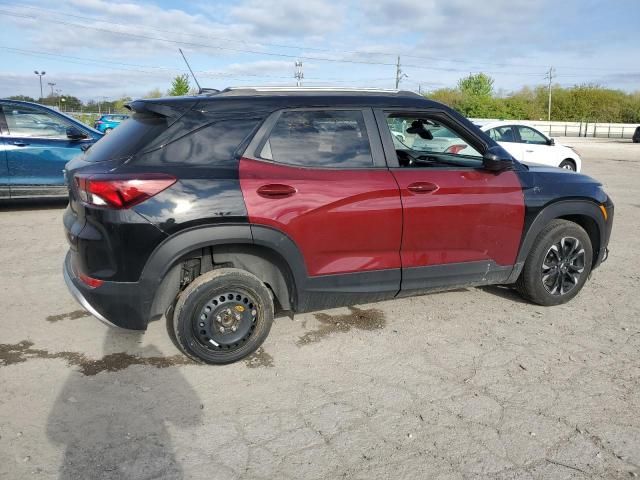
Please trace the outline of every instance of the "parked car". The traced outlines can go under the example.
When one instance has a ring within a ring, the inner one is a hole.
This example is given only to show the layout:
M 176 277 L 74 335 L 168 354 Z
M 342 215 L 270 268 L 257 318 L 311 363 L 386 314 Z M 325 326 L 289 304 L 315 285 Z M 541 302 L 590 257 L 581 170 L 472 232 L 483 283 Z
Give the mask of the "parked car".
M 556 144 L 555 140 L 545 135 L 531 125 L 510 121 L 502 121 L 498 122 L 491 122 L 480 125 L 480 128 L 518 160 L 526 164 L 538 164 L 552 166 L 579 172 L 581 171 L 581 158 L 575 150 L 568 146 Z
M 193 360 L 215 364 L 237 361 L 257 349 L 267 337 L 276 311 L 303 312 L 420 294 L 431 290 L 490 284 L 512 285 L 528 300 L 544 306 L 563 304 L 577 295 L 591 273 L 606 257 L 615 209 L 600 183 L 590 177 L 555 168 L 523 165 L 463 117 L 447 107 L 412 93 L 342 90 L 244 88 L 202 96 L 132 101 L 132 118 L 67 166 L 70 202 L 63 219 L 70 248 L 64 263 L 64 276 L 72 295 L 92 314 L 108 324 L 144 331 L 149 321 L 165 314 L 178 347 Z M 445 137 L 467 148 L 436 151 L 428 139 Z M 404 133 L 406 144 L 397 146 L 396 125 L 410 125 Z
M 105 114 L 100 117 L 94 124 L 94 128 L 99 131 L 106 134 L 110 133 L 110 132 L 124 121 L 130 117 L 128 115 L 118 114 Z
M 632 138 L 633 143 L 640 143 L 640 126 L 638 126 L 635 130 L 634 134 Z
M 66 163 L 96 141 L 102 137 L 101 133 L 62 113 L 51 108 L 34 103 L 0 99 L 0 199 L 35 197 L 66 197 L 68 193 L 64 183 L 63 170 Z

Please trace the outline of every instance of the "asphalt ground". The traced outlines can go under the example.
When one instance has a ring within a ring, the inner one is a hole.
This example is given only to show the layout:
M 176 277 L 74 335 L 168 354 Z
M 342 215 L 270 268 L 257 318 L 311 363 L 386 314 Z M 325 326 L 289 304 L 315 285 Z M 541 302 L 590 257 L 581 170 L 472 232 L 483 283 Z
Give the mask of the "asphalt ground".
M 578 297 L 564 306 L 545 308 L 526 303 L 508 289 L 497 287 L 473 288 L 278 319 L 263 347 L 249 359 L 225 367 L 193 365 L 171 343 L 163 321 L 153 322 L 144 335 L 111 330 L 83 312 L 67 292 L 60 269 L 66 249 L 61 220 L 64 204 L 32 202 L 0 206 L 0 479 L 157 479 L 161 478 L 216 479 L 256 478 L 291 479 L 419 479 L 493 478 L 502 479 L 632 478 L 640 473 L 640 146 L 621 141 L 566 139 L 583 154 L 584 172 L 601 180 L 617 205 L 609 259 L 592 277 Z

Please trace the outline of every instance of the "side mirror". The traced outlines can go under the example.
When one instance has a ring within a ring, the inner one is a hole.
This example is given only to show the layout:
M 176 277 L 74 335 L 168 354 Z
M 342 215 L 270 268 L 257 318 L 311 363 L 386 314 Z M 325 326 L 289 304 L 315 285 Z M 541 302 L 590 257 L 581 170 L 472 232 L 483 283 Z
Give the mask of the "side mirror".
M 511 169 L 513 166 L 513 162 L 510 156 L 500 147 L 491 147 L 483 156 L 483 166 L 486 170 L 493 171 L 501 171 Z
M 554 146 L 555 144 L 555 142 L 554 138 L 549 138 L 547 144 L 550 146 Z
M 72 126 L 67 128 L 66 133 L 68 139 L 73 140 L 80 140 L 84 139 L 88 137 L 86 134 L 76 127 Z

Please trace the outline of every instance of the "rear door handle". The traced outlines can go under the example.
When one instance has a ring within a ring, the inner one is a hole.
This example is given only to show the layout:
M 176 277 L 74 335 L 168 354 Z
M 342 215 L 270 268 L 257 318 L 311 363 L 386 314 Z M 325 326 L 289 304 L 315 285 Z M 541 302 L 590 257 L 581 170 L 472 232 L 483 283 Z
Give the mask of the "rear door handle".
M 12 142 L 13 145 L 21 147 L 28 146 L 29 144 L 29 143 L 22 141 L 16 141 Z
M 535 151 L 531 150 L 526 150 L 526 153 L 532 153 Z
M 280 184 L 269 184 L 261 186 L 257 190 L 257 192 L 261 197 L 274 199 L 281 198 L 285 198 L 293 195 L 298 191 L 293 187 L 288 185 Z
M 432 193 L 438 190 L 438 185 L 430 182 L 416 182 L 408 185 L 407 188 L 408 190 L 414 193 L 423 194 L 428 193 Z

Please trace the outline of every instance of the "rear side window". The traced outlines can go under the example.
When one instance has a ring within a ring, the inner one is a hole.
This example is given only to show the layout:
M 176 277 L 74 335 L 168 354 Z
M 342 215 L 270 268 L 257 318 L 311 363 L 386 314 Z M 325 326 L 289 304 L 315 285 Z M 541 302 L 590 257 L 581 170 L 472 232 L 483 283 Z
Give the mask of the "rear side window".
M 85 160 L 91 162 L 95 162 L 125 158 L 137 153 L 151 142 L 161 133 L 168 128 L 166 117 L 154 115 L 135 113 L 130 120 L 121 124 L 118 128 L 113 130 L 110 134 L 102 138 L 91 147 L 86 153 Z
M 341 110 L 333 111 L 315 111 L 285 111 L 280 116 L 260 153 L 261 158 L 281 163 L 311 167 L 333 167 L 352 168 L 373 167 L 373 160 L 363 114 L 360 110 L 346 111 Z

